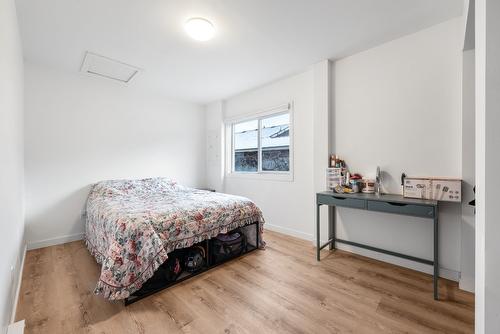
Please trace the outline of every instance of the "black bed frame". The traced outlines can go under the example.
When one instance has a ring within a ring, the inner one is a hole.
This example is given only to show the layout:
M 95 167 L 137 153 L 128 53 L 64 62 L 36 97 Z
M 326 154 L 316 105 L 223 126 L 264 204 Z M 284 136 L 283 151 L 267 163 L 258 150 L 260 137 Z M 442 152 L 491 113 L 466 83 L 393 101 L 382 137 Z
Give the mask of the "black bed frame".
M 248 224 L 242 227 L 255 225 L 256 241 L 256 246 L 247 243 L 246 250 L 240 254 L 224 260 L 222 261 L 215 262 L 210 255 L 210 238 L 204 241 L 207 252 L 206 259 L 206 263 L 201 269 L 197 271 L 192 273 L 184 272 L 175 281 L 171 282 L 165 282 L 165 285 L 157 289 L 152 290 L 145 293 L 140 293 L 141 289 L 137 291 L 138 295 L 133 294 L 124 300 L 125 306 L 127 306 L 151 295 L 175 285 L 196 276 L 222 264 L 249 253 L 257 249 L 259 244 L 259 222 L 253 222 L 255 223 Z

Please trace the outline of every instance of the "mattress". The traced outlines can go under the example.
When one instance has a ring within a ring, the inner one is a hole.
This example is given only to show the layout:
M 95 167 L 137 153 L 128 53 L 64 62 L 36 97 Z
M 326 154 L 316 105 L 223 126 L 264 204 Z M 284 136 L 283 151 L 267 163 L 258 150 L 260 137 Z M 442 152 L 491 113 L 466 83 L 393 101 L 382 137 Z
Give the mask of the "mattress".
M 261 233 L 264 221 L 261 210 L 250 200 L 243 197 L 194 189 L 182 186 L 166 178 L 150 178 L 137 180 L 117 180 L 103 181 L 93 185 L 89 194 L 86 209 L 85 239 L 87 247 L 91 253 L 101 265 L 101 271 L 95 292 L 111 300 L 123 299 L 139 289 L 152 276 L 155 271 L 168 257 L 168 253 L 179 248 L 184 248 L 226 232 L 255 222 L 259 223 Z

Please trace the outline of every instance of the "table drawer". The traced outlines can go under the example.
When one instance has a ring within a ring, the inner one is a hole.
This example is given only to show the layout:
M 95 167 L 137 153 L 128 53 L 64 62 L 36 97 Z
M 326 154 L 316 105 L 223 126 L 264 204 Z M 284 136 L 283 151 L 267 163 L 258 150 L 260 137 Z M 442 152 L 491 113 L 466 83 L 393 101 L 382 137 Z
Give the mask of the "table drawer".
M 368 200 L 368 210 L 374 211 L 391 213 L 421 217 L 428 218 L 434 218 L 434 207 L 421 205 L 409 204 L 394 202 L 388 202 L 374 201 Z
M 318 194 L 318 196 L 317 200 L 319 204 L 332 205 L 342 207 L 348 207 L 352 208 L 365 209 L 366 201 L 364 200 L 345 197 L 335 196 L 334 194 L 330 195 Z

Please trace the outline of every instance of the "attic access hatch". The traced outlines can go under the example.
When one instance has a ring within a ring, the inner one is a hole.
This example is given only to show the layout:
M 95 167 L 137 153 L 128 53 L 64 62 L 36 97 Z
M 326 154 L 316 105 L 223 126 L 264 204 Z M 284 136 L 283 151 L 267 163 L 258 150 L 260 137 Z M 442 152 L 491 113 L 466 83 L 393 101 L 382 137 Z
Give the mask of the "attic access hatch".
M 99 76 L 125 83 L 129 83 L 136 75 L 140 70 L 140 69 L 131 65 L 100 55 L 87 51 L 83 60 L 81 68 L 81 72 Z

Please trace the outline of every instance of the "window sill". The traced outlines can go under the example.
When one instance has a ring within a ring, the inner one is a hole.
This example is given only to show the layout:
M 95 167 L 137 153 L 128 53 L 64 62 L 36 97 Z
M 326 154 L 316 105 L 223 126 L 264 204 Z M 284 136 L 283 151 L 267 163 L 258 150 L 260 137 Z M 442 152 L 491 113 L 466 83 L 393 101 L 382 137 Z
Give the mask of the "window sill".
M 230 173 L 226 173 L 226 178 L 233 179 L 239 179 L 260 180 L 279 181 L 286 182 L 293 182 L 294 180 L 293 173 L 263 173 L 241 172 L 232 172 Z

